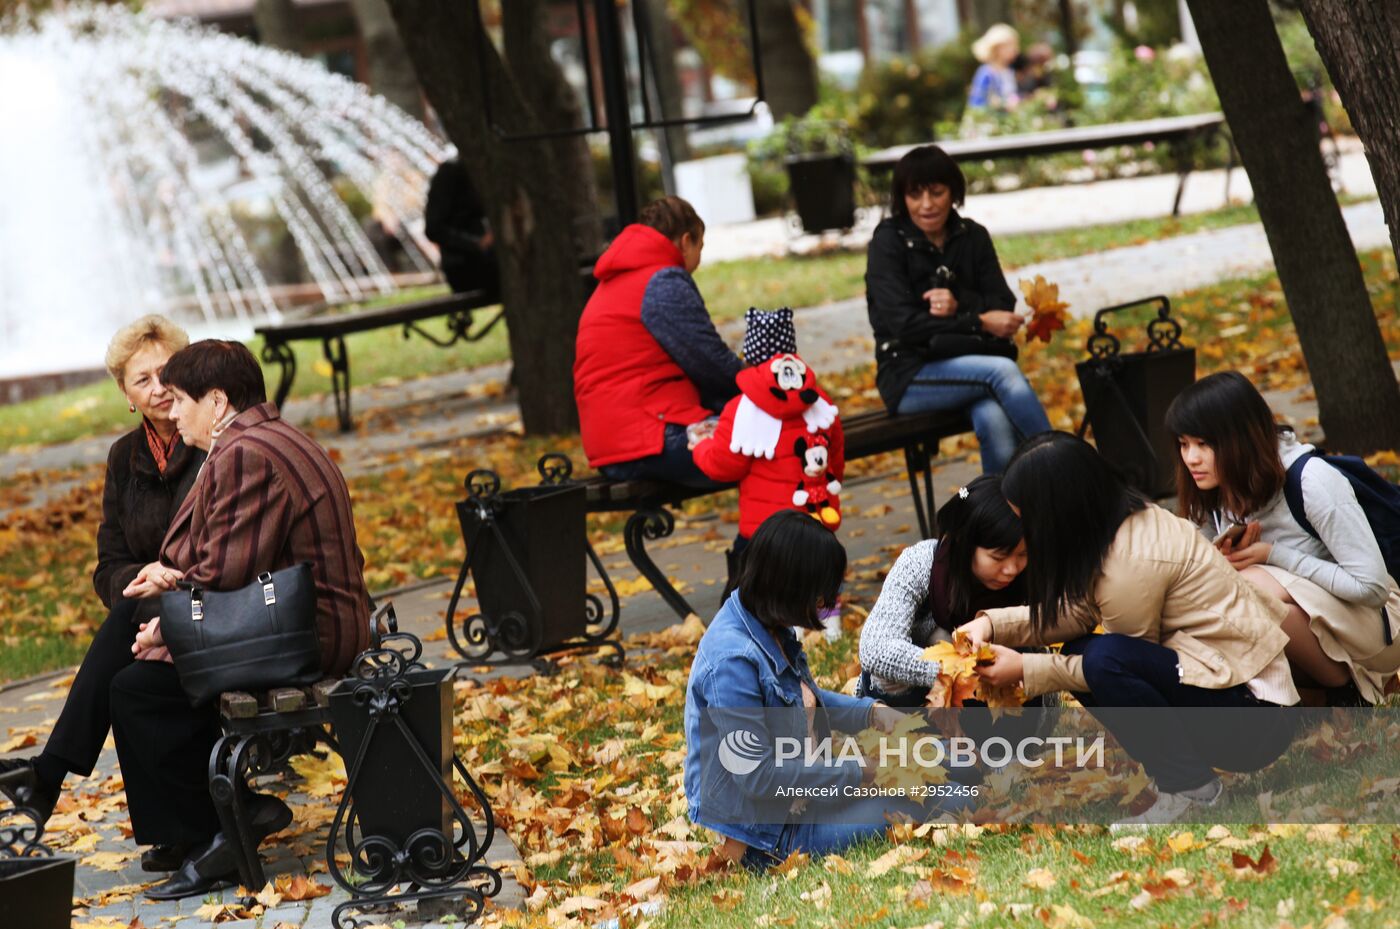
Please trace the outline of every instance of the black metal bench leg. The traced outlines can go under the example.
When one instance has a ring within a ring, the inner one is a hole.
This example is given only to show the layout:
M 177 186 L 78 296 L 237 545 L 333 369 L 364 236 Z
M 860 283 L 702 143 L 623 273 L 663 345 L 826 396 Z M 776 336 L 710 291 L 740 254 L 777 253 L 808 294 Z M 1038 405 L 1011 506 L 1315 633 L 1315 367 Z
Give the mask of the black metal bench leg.
M 339 335 L 323 339 L 323 353 L 331 368 L 332 387 L 340 430 L 343 433 L 351 431 L 353 427 L 350 402 L 350 369 L 347 349 L 343 337 Z
M 671 584 L 665 574 L 659 569 L 646 551 L 646 542 L 668 537 L 674 532 L 675 520 L 671 513 L 664 508 L 639 510 L 631 515 L 625 524 L 624 535 L 626 551 L 631 562 L 661 596 L 668 606 L 682 619 L 694 612 L 691 606 Z
M 255 842 L 250 834 L 245 800 L 248 753 L 256 736 L 247 734 L 225 736 L 218 741 L 211 755 L 209 779 L 210 794 L 219 817 L 222 833 L 233 848 L 240 879 L 245 887 L 255 893 L 263 888 L 265 879 Z
M 269 341 L 264 344 L 261 355 L 263 362 L 270 364 L 275 362 L 280 365 L 279 383 L 275 395 L 275 402 L 279 409 L 282 409 L 293 385 L 297 370 L 295 354 L 287 343 Z
M 932 481 L 931 452 L 930 447 L 922 442 L 905 447 L 904 452 L 907 473 L 912 499 L 922 539 L 930 539 L 935 537 L 937 530 Z M 923 483 L 922 494 L 919 484 L 919 472 L 923 473 Z

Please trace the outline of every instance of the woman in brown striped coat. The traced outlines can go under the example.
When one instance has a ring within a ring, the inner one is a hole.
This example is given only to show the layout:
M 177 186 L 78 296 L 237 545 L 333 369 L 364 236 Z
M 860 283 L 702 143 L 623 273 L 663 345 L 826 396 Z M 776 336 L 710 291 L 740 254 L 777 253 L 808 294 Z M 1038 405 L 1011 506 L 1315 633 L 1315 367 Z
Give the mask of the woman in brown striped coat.
M 315 441 L 281 419 L 275 406 L 267 402 L 262 370 L 248 348 L 236 342 L 205 340 L 175 353 L 166 364 L 162 379 L 176 400 L 170 413 L 186 444 L 209 451 L 205 465 L 166 535 L 159 561 L 146 566 L 124 592 L 126 596 L 157 596 L 183 578 L 209 590 L 238 590 L 261 574 L 309 561 L 316 586 L 317 625 L 325 673 L 341 675 L 369 642 L 369 603 L 346 484 L 337 466 Z M 147 892 L 154 900 L 199 895 L 237 879 L 233 850 L 221 833 L 207 785 L 208 757 L 220 733 L 216 706 L 190 708 L 155 621 L 142 627 L 133 650 L 139 660 L 116 676 L 112 688 L 113 726 L 137 843 L 170 846 L 185 851 L 183 866 L 167 881 Z M 250 806 L 254 832 L 260 839 L 290 823 L 290 810 L 274 796 L 257 794 Z

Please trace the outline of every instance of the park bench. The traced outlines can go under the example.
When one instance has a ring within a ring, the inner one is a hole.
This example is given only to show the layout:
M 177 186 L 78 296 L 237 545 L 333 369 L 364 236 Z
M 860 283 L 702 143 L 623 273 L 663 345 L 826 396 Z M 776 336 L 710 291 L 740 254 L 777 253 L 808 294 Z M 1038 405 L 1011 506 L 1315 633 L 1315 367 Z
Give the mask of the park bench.
M 1174 154 L 1179 178 L 1171 215 L 1178 216 L 1187 177 L 1195 166 L 1190 154 L 1193 141 L 1214 139 L 1225 127 L 1224 117 L 1219 112 L 1090 126 L 1086 126 L 972 139 L 954 139 L 934 142 L 956 161 L 978 161 L 1001 158 L 1025 157 L 1147 143 L 1169 144 Z M 861 159 L 867 169 L 876 172 L 891 170 L 902 157 L 918 145 L 902 145 L 879 150 Z M 1231 144 L 1229 166 L 1226 173 L 1225 199 L 1229 201 L 1229 181 L 1234 162 L 1234 148 Z
M 221 694 L 219 701 L 220 724 L 224 734 L 211 753 L 209 768 L 210 793 L 219 816 L 221 829 L 234 847 L 242 884 L 255 894 L 267 883 L 255 839 L 251 832 L 245 803 L 252 792 L 251 779 L 278 769 L 293 756 L 310 752 L 322 743 L 339 754 L 340 750 L 331 730 L 330 694 L 341 678 L 327 678 L 309 686 L 281 687 L 259 692 L 232 691 Z M 371 651 L 379 647 L 381 635 L 398 631 L 392 603 L 370 613 Z
M 939 440 L 971 432 L 971 423 L 964 412 L 934 412 L 900 416 L 882 411 L 858 414 L 842 420 L 847 462 L 893 451 L 903 451 L 912 498 L 922 539 L 932 538 L 937 532 L 932 477 L 932 459 L 938 455 Z M 587 508 L 590 513 L 623 512 L 630 513 L 623 530 L 625 547 L 629 560 L 677 615 L 684 618 L 694 611 L 646 551 L 646 543 L 666 538 L 674 532 L 675 520 L 669 509 L 687 500 L 727 490 L 731 485 L 717 489 L 696 489 L 663 482 L 644 480 L 612 481 L 601 476 L 585 481 Z
M 350 403 L 351 378 L 349 354 L 344 340 L 349 334 L 402 325 L 404 337 L 417 333 L 439 347 L 448 347 L 459 342 L 479 341 L 502 319 L 503 311 L 499 309 L 489 320 L 472 331 L 472 311 L 496 305 L 499 297 L 479 290 L 444 295 L 414 302 L 378 308 L 271 323 L 255 328 L 255 333 L 264 339 L 262 361 L 280 364 L 279 381 L 274 401 L 281 409 L 291 389 L 298 369 L 291 343 L 304 340 L 320 340 L 325 358 L 331 369 L 332 388 L 340 431 L 347 432 L 353 428 Z M 421 327 L 418 323 L 440 316 L 447 316 L 448 339 L 439 338 Z

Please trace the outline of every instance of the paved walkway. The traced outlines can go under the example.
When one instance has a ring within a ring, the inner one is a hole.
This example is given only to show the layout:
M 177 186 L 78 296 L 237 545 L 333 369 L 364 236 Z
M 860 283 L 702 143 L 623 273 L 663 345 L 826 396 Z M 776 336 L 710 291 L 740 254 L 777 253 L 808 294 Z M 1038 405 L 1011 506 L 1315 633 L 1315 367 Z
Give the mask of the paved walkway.
M 963 212 L 988 227 L 996 235 L 1045 232 L 1132 220 L 1161 218 L 1169 215 L 1177 183 L 1174 173 L 994 193 L 970 194 Z M 838 244 L 850 248 L 864 248 L 881 214 L 876 210 L 860 210 L 857 226 L 844 237 L 831 232 L 823 236 L 795 235 L 787 218 L 762 219 L 742 224 L 711 227 L 706 237 L 705 261 L 712 262 L 810 251 Z M 1253 192 L 1244 168 L 1235 168 L 1229 179 L 1229 200 L 1226 196 L 1226 171 L 1220 169 L 1190 174 L 1182 200 L 1182 214 L 1209 212 L 1234 203 L 1248 203 Z M 1347 142 L 1337 173 L 1341 192 L 1355 196 L 1374 196 L 1375 183 L 1359 143 Z

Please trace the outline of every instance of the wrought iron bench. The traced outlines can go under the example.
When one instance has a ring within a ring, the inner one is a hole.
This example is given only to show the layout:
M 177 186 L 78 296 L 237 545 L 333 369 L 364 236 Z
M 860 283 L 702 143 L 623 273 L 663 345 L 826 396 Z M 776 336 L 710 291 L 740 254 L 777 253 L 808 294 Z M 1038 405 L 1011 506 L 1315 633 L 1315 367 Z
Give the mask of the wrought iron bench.
M 465 664 L 484 665 L 534 662 L 542 670 L 541 655 L 569 650 L 611 648 L 620 660 L 623 649 L 610 637 L 617 627 L 620 609 L 618 593 L 591 544 L 586 545 L 586 556 L 607 590 L 611 611 L 606 613 L 601 599 L 589 594 L 585 635 L 542 646 L 541 630 L 524 628 L 532 621 L 524 613 L 541 614 L 540 609 L 518 611 L 510 617 L 492 617 L 474 613 L 458 620 L 457 615 L 475 555 L 468 529 L 471 514 L 489 514 L 489 502 L 500 491 L 500 479 L 492 472 L 474 471 L 466 479 L 467 498 L 457 504 L 467 550 L 444 617 L 449 640 Z M 695 611 L 651 558 L 646 544 L 670 537 L 676 525 L 670 508 L 692 499 L 728 490 L 732 485 L 701 490 L 663 482 L 639 480 L 617 481 L 597 477 L 581 482 L 588 513 L 630 513 L 622 530 L 628 559 L 682 620 Z M 971 432 L 971 422 L 964 413 L 939 412 L 900 416 L 881 411 L 855 415 L 843 421 L 846 461 L 902 450 L 921 537 L 930 538 L 936 534 L 935 505 L 932 480 L 932 461 L 938 454 L 939 440 Z M 543 485 L 573 485 L 571 462 L 562 455 L 546 455 L 538 465 Z
M 264 338 L 263 362 L 280 364 L 280 374 L 274 402 L 281 408 L 289 394 L 297 372 L 296 357 L 290 346 L 292 342 L 312 339 L 321 340 L 325 359 L 331 367 L 332 387 L 340 430 L 345 433 L 353 429 L 350 400 L 351 380 L 349 355 L 344 339 L 351 334 L 402 325 L 404 338 L 415 332 L 439 347 L 448 347 L 460 341 L 473 342 L 482 338 L 502 319 L 503 311 L 499 309 L 487 322 L 472 330 L 472 312 L 498 304 L 500 298 L 483 290 L 449 294 L 419 301 L 380 308 L 294 320 L 257 327 L 254 333 Z M 419 326 L 420 322 L 440 316 L 447 316 L 448 339 L 440 339 Z

